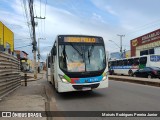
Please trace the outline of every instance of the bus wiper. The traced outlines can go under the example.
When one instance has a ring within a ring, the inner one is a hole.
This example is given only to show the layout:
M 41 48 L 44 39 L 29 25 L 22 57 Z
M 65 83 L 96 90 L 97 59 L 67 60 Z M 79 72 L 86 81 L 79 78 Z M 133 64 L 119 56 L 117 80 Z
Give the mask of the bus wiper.
M 77 51 L 80 56 L 83 56 L 83 52 L 82 54 L 76 47 L 74 47 L 72 43 L 69 44 Z
M 88 48 L 88 55 L 89 65 L 90 63 L 90 58 L 92 54 L 94 46 L 95 45 L 92 45 L 90 50 L 90 52 Z
M 88 55 L 89 65 L 90 63 L 90 53 L 88 49 Z

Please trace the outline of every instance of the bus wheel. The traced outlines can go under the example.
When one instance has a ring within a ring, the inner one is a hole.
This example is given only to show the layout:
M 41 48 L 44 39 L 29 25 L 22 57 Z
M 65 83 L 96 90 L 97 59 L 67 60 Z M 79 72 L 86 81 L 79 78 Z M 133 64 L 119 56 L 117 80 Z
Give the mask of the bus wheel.
M 129 76 L 132 76 L 133 74 L 132 70 L 129 70 L 128 72 Z
M 136 77 L 136 74 L 134 74 L 133 77 Z
M 153 77 L 150 75 L 148 75 L 148 78 L 151 79 Z

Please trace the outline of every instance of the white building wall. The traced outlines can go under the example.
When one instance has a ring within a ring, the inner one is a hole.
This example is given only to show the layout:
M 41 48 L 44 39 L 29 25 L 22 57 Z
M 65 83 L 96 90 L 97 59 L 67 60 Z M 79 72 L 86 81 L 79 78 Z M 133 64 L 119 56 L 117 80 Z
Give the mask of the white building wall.
M 160 55 L 160 47 L 157 47 L 155 48 L 154 49 L 155 54 Z

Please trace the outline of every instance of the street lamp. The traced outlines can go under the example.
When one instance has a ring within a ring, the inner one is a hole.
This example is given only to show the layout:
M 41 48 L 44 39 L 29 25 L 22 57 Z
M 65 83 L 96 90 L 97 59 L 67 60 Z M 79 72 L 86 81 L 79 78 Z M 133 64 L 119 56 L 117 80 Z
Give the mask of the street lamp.
M 112 40 L 109 40 L 109 41 L 114 43 L 119 49 L 120 47 L 117 43 Z
M 112 40 L 108 40 L 111 42 L 112 42 L 120 49 L 121 57 L 121 59 L 123 54 L 122 47 L 122 43 L 121 41 L 120 46 L 115 42 Z
M 116 35 L 120 37 L 120 47 L 121 59 L 123 54 L 122 47 L 122 37 L 125 37 L 125 35 Z

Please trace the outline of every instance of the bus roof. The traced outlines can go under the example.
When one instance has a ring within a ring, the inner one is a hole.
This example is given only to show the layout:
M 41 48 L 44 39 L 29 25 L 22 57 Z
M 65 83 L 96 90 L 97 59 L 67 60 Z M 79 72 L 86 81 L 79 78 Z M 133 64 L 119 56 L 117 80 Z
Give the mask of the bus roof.
M 67 35 L 63 34 L 65 35 L 57 35 L 57 37 L 92 37 L 103 38 L 100 36 L 88 35 L 78 35 L 74 34 L 76 35 L 66 34 Z

